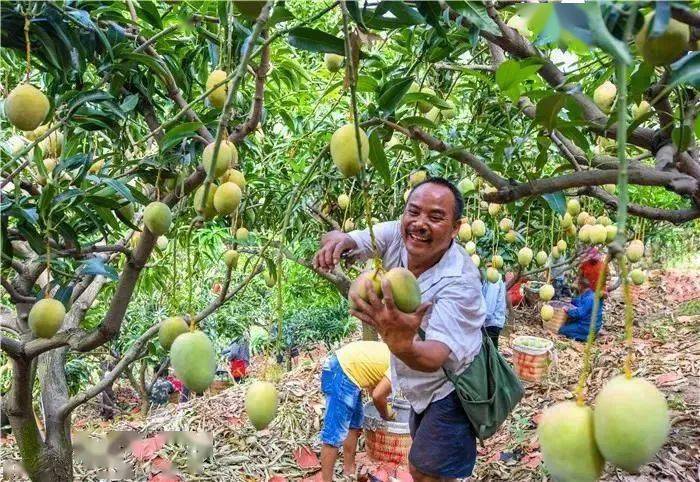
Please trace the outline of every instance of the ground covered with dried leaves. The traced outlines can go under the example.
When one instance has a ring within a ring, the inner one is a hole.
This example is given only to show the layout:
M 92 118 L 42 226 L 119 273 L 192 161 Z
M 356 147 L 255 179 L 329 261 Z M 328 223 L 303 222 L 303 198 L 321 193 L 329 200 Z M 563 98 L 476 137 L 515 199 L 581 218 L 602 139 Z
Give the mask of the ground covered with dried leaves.
M 132 465 L 137 480 L 167 481 L 184 480 L 256 481 L 313 480 L 318 478 L 319 431 L 323 412 L 323 399 L 319 385 L 320 370 L 326 354 L 325 349 L 317 347 L 308 351 L 296 368 L 279 376 L 277 384 L 281 398 L 278 416 L 267 430 L 256 432 L 247 421 L 243 406 L 246 384 L 235 385 L 216 395 L 208 395 L 178 404 L 171 404 L 152 410 L 146 418 L 137 413 L 119 416 L 113 423 L 100 422 L 96 412 L 87 407 L 75 413 L 75 427 L 96 437 L 109 431 L 138 431 L 144 439 L 125 446 L 128 464 Z M 602 480 L 648 481 L 700 481 L 700 273 L 670 270 L 652 273 L 649 283 L 634 289 L 636 320 L 634 331 L 635 375 L 651 380 L 665 393 L 671 410 L 672 428 L 668 441 L 652 462 L 644 467 L 640 474 L 631 475 L 607 466 Z M 583 344 L 546 332 L 539 321 L 538 306 L 515 308 L 501 339 L 501 351 L 509 360 L 512 356 L 511 341 L 520 334 L 540 336 L 555 341 L 555 355 L 547 378 L 539 383 L 526 383 L 526 395 L 503 428 L 480 449 L 476 470 L 471 480 L 547 480 L 535 432 L 542 409 L 556 402 L 573 398 L 582 362 Z M 624 354 L 621 290 L 616 290 L 606 302 L 604 328 L 597 340 L 593 355 L 593 368 L 586 392 L 589 403 L 603 384 L 621 371 Z M 212 432 L 214 451 L 197 474 L 187 467 L 187 449 L 158 435 L 170 431 Z M 411 480 L 405 468 L 373 463 L 362 452 L 358 457 L 359 479 L 372 481 Z M 3 443 L 1 456 L 6 460 L 19 457 L 10 435 Z M 76 462 L 76 479 L 97 480 L 97 474 Z M 264 361 L 256 358 L 253 363 L 259 376 L 266 369 Z

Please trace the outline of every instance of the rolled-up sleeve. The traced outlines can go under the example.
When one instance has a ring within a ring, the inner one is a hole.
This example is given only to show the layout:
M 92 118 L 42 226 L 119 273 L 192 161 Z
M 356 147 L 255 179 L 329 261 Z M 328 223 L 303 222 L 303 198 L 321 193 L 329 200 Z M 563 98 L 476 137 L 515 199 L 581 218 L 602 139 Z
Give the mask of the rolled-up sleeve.
M 453 360 L 460 363 L 472 359 L 478 353 L 481 343 L 480 331 L 486 316 L 486 309 L 483 296 L 478 286 L 472 286 L 468 283 L 460 280 L 450 283 L 443 288 L 434 300 L 428 316 L 426 335 L 426 340 L 438 341 L 446 345 L 451 351 Z
M 383 256 L 390 245 L 395 238 L 400 235 L 399 230 L 399 221 L 391 221 L 375 224 L 373 226 L 373 230 L 380 255 Z M 354 240 L 358 247 L 352 252 L 352 256 L 359 258 L 366 258 L 372 255 L 371 237 L 368 229 L 358 230 L 349 232 L 348 235 Z

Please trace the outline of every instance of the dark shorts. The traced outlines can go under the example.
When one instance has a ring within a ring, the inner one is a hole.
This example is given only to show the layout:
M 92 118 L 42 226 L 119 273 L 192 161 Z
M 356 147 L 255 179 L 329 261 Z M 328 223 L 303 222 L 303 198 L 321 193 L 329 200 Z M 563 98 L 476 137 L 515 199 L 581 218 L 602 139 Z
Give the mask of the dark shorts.
M 461 478 L 470 476 L 475 465 L 477 452 L 476 447 L 476 439 L 470 424 L 455 391 L 441 400 L 432 402 L 422 413 L 418 414 L 411 409 L 410 424 L 410 429 L 413 440 L 409 455 L 409 462 L 422 473 L 436 477 Z
M 485 329 L 495 348 L 498 348 L 498 343 L 500 334 L 502 330 L 502 328 L 494 326 L 488 326 L 490 327 L 485 327 Z

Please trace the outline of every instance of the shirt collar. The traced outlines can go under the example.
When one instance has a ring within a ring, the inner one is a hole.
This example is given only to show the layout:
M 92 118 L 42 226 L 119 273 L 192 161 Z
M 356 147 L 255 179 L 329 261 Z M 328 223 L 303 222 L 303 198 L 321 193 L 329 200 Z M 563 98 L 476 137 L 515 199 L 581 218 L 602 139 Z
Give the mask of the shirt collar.
M 420 275 L 418 279 L 419 283 L 423 281 L 427 281 L 436 277 L 439 279 L 447 277 L 455 277 L 460 275 L 464 266 L 464 258 L 465 254 L 460 250 L 459 246 L 454 239 L 450 246 L 439 261 Z M 408 253 L 402 238 L 401 243 L 401 263 L 403 267 L 408 267 Z

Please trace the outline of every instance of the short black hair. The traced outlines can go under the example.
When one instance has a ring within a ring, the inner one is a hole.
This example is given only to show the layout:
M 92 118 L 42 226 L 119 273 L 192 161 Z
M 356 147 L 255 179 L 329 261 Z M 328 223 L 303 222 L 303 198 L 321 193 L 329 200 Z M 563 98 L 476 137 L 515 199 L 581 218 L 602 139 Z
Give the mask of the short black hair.
M 450 181 L 441 177 L 431 177 L 420 182 L 413 186 L 406 202 L 408 203 L 412 194 L 415 190 L 417 188 L 425 184 L 434 184 L 446 187 L 450 190 L 454 198 L 455 203 L 454 210 L 454 218 L 455 222 L 461 218 L 464 207 L 464 200 L 462 195 L 458 188 Z

